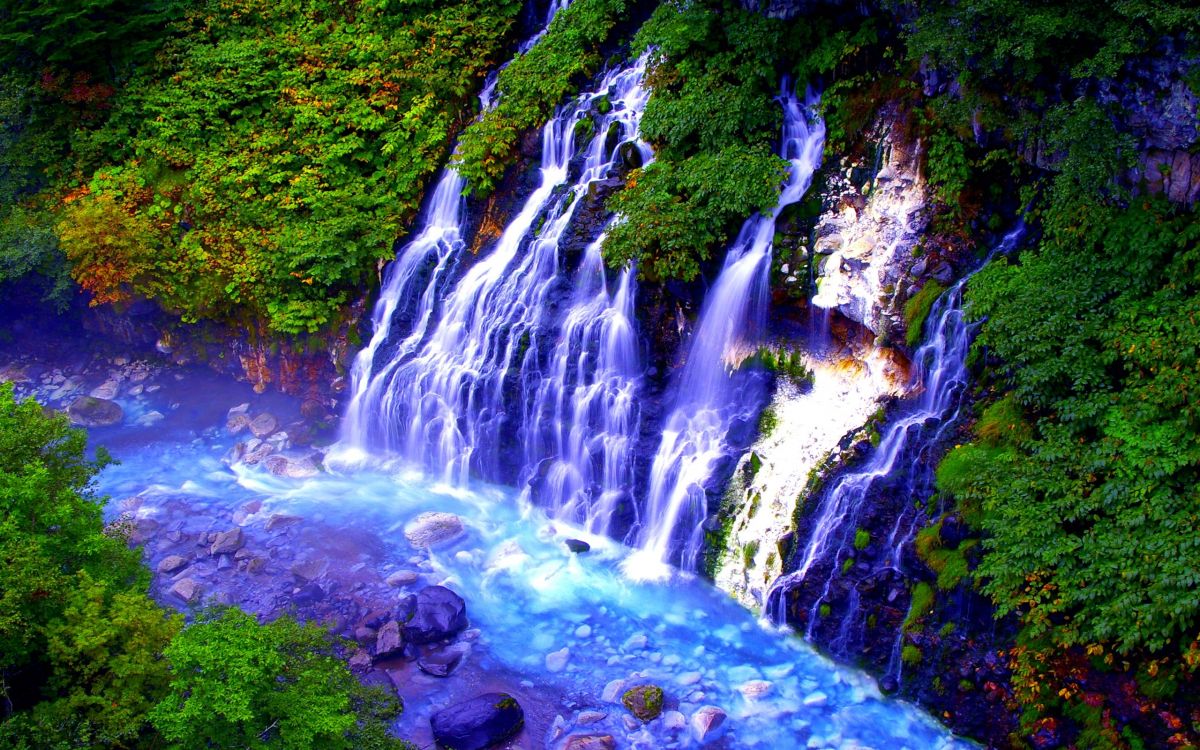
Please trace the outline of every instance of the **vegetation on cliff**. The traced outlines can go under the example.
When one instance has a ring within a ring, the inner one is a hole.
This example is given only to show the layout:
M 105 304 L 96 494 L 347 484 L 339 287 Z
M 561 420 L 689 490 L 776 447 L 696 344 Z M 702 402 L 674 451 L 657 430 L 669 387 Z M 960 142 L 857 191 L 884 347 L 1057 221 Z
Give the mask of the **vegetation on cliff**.
M 485 73 L 505 58 L 521 3 L 515 0 L 334 4 L 318 0 L 212 0 L 186 9 L 180 4 L 137 6 L 118 22 L 119 7 L 98 1 L 79 12 L 50 4 L 4 17 L 0 37 L 28 41 L 8 48 L 7 59 L 20 72 L 4 77 L 5 136 L 0 237 L 6 238 L 0 279 L 31 269 L 61 275 L 64 255 L 73 278 L 99 303 L 119 302 L 134 296 L 151 297 L 188 320 L 252 314 L 282 333 L 312 332 L 331 324 L 414 217 L 428 179 L 445 163 L 453 134 L 474 114 L 474 95 Z M 143 26 L 168 20 L 167 28 L 130 45 Z M 85 43 L 91 55 L 65 58 L 61 47 Z

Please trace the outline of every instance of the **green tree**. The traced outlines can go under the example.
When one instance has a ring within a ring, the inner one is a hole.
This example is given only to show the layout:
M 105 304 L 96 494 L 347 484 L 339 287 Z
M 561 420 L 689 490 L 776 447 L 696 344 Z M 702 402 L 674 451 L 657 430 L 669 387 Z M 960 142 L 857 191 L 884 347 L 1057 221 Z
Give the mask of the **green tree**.
M 367 745 L 381 748 L 406 746 L 386 735 L 386 721 L 398 713 L 399 704 L 361 686 L 342 662 L 336 643 L 323 628 L 284 617 L 262 626 L 252 616 L 236 608 L 208 610 L 178 636 L 165 652 L 173 674 L 169 695 L 151 712 L 152 722 L 172 747 L 184 750 L 208 748 L 358 748 Z

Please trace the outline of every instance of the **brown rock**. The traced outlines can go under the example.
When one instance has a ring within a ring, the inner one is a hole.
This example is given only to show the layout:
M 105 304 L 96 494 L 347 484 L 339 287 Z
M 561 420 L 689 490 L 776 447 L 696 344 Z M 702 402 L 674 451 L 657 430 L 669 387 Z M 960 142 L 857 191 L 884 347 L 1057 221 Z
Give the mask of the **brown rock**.
M 258 438 L 263 438 L 275 432 L 278 428 L 279 423 L 276 417 L 268 413 L 262 413 L 252 419 L 248 425 L 251 433 Z
M 183 578 L 176 582 L 169 592 L 187 604 L 195 603 L 199 598 L 202 591 L 202 587 L 198 582 L 191 578 Z
M 190 564 L 188 559 L 178 555 L 171 555 L 161 560 L 157 567 L 157 571 L 162 574 L 170 574 L 180 570 Z
M 403 651 L 404 643 L 399 623 L 393 620 L 386 623 L 379 629 L 376 640 L 375 659 L 382 659 L 397 655 Z
M 615 739 L 610 735 L 575 735 L 568 738 L 564 750 L 615 750 Z
M 232 554 L 241 548 L 244 544 L 244 531 L 239 527 L 234 527 L 233 529 L 223 532 L 218 533 L 212 542 L 209 551 L 211 555 Z

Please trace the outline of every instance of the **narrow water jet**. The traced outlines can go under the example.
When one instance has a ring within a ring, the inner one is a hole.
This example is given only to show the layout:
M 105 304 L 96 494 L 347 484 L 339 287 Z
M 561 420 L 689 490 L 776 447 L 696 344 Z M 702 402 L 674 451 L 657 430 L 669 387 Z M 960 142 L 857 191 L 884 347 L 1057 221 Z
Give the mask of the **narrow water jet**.
M 964 393 L 969 377 L 965 363 L 976 326 L 966 321 L 961 298 L 971 275 L 966 275 L 942 295 L 932 307 L 927 338 L 914 357 L 916 401 L 885 429 L 876 448 L 862 467 L 838 477 L 822 498 L 806 541 L 793 558 L 792 571 L 774 581 L 767 596 L 767 613 L 776 623 L 787 624 L 787 593 L 803 584 L 822 561 L 852 558 L 858 518 L 872 497 L 875 484 L 902 478 L 903 484 L 899 491 L 907 512 L 900 513 L 885 543 L 888 550 L 872 574 L 888 569 L 900 574 L 901 553 L 920 522 L 920 512 L 913 509 L 909 498 L 924 498 L 932 489 L 932 467 L 928 467 L 930 451 L 940 445 L 961 414 Z M 811 639 L 821 618 L 821 607 L 828 604 L 838 565 L 833 564 L 808 612 L 806 634 Z M 858 609 L 857 590 L 852 588 L 848 608 L 836 629 L 838 634 L 830 647 L 836 653 L 844 653 Z M 1024 235 L 1025 225 L 1021 222 L 1001 240 L 990 257 L 1011 251 Z M 901 665 L 896 647 L 887 674 L 898 678 Z
M 682 373 L 676 384 L 676 405 L 667 420 L 651 471 L 648 495 L 637 540 L 640 554 L 631 558 L 627 571 L 634 577 L 663 576 L 667 565 L 674 562 L 686 570 L 694 569 L 703 546 L 703 526 L 707 513 L 706 486 L 718 462 L 730 452 L 726 439 L 735 422 L 754 417 L 741 392 L 747 381 L 737 367 L 754 349 L 763 326 L 767 303 L 767 286 L 775 221 L 785 207 L 799 200 L 807 190 L 820 159 L 824 138 L 824 123 L 812 114 L 815 97 L 804 106 L 789 90 L 779 97 L 785 113 L 780 155 L 790 162 L 789 175 L 776 207 L 767 215 L 758 214 L 746 221 L 726 255 L 725 265 L 706 300 Z

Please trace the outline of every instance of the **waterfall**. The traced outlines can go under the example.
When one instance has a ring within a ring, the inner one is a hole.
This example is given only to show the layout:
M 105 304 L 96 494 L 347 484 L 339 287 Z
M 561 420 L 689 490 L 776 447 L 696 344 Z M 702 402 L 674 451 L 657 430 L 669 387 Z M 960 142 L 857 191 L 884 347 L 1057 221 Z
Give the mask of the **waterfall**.
M 411 333 L 400 346 L 368 347 L 375 360 L 385 351 L 390 360 L 370 367 L 370 383 L 355 388 L 378 395 L 377 401 L 359 410 L 360 419 L 350 426 L 361 443 L 374 452 L 396 455 L 422 467 L 440 471 L 445 481 L 461 485 L 472 470 L 489 479 L 505 479 L 499 467 L 500 446 L 521 431 L 522 409 L 513 405 L 528 381 L 537 381 L 547 329 L 552 325 L 551 294 L 560 283 L 559 242 L 592 183 L 608 177 L 623 143 L 634 139 L 647 94 L 642 86 L 645 58 L 606 73 L 595 90 L 560 108 L 542 130 L 541 182 L 506 227 L 490 253 L 473 264 L 443 296 L 427 329 Z M 595 135 L 586 147 L 577 180 L 569 182 L 577 125 L 601 98 L 608 98 L 612 108 L 596 118 Z M 613 145 L 608 132 L 614 125 L 620 136 Z
M 382 429 L 394 411 L 389 388 L 395 370 L 423 339 L 436 305 L 442 284 L 460 249 L 465 246 L 463 219 L 463 196 L 465 182 L 454 169 L 448 167 L 442 171 L 429 199 L 418 216 L 416 236 L 398 250 L 395 260 L 388 267 L 372 316 L 372 338 L 358 353 L 351 367 L 350 399 L 343 421 L 339 455 L 344 459 L 363 455 L 371 446 L 386 443 L 386 431 Z M 552 0 L 540 29 L 519 46 L 519 55 L 527 52 L 545 33 L 556 14 L 569 5 L 570 0 Z M 486 111 L 494 105 L 494 92 L 500 67 L 489 73 L 479 97 L 481 111 Z M 403 331 L 394 330 L 398 324 L 405 327 Z M 392 341 L 393 334 L 403 337 Z
M 703 541 L 703 526 L 707 513 L 705 486 L 717 464 L 728 453 L 727 436 L 736 421 L 753 419 L 753 405 L 741 397 L 745 379 L 736 371 L 741 360 L 752 353 L 765 317 L 770 260 L 775 220 L 785 207 L 799 200 L 809 187 L 823 148 L 824 124 L 820 119 L 806 120 L 803 106 L 786 89 L 780 99 L 785 113 L 780 155 L 790 162 L 788 178 L 775 209 L 768 215 L 757 214 L 746 221 L 728 251 L 722 271 L 707 297 L 676 391 L 676 404 L 668 419 L 652 466 L 648 496 L 637 541 L 640 552 L 628 561 L 627 571 L 632 577 L 662 575 L 666 564 L 677 559 L 683 569 L 694 569 Z
M 920 520 L 910 500 L 927 496 L 933 490 L 929 452 L 939 446 L 961 413 L 963 392 L 968 382 L 966 360 L 975 327 L 966 321 L 961 300 L 969 274 L 944 293 L 932 307 L 926 340 L 914 356 L 918 397 L 915 402 L 885 429 L 876 449 L 862 467 L 837 478 L 822 498 L 805 545 L 794 557 L 794 570 L 776 580 L 767 595 L 767 611 L 780 624 L 786 623 L 786 593 L 802 584 L 818 564 L 836 554 L 837 559 L 852 559 L 857 521 L 877 482 L 901 480 L 899 507 L 903 508 L 884 543 L 889 553 L 881 556 L 880 568 L 900 572 L 901 552 Z M 849 607 L 836 631 L 835 643 L 828 644 L 835 653 L 844 653 L 857 609 L 857 588 L 851 588 Z M 829 604 L 830 589 L 837 575 L 837 565 L 833 564 L 808 614 L 807 635 L 812 638 L 822 604 Z M 992 254 L 1009 252 L 1023 237 L 1025 226 L 1021 221 L 1001 242 Z M 889 673 L 899 669 L 899 658 L 893 658 Z
M 606 534 L 621 502 L 633 486 L 632 449 L 638 422 L 637 394 L 642 367 L 634 318 L 635 280 L 631 265 L 619 272 L 615 291 L 610 290 L 601 253 L 603 234 L 588 246 L 575 279 L 573 301 L 566 316 L 546 374 L 537 385 L 525 421 L 525 483 L 531 490 L 534 500 L 556 517 L 584 525 L 591 533 Z

